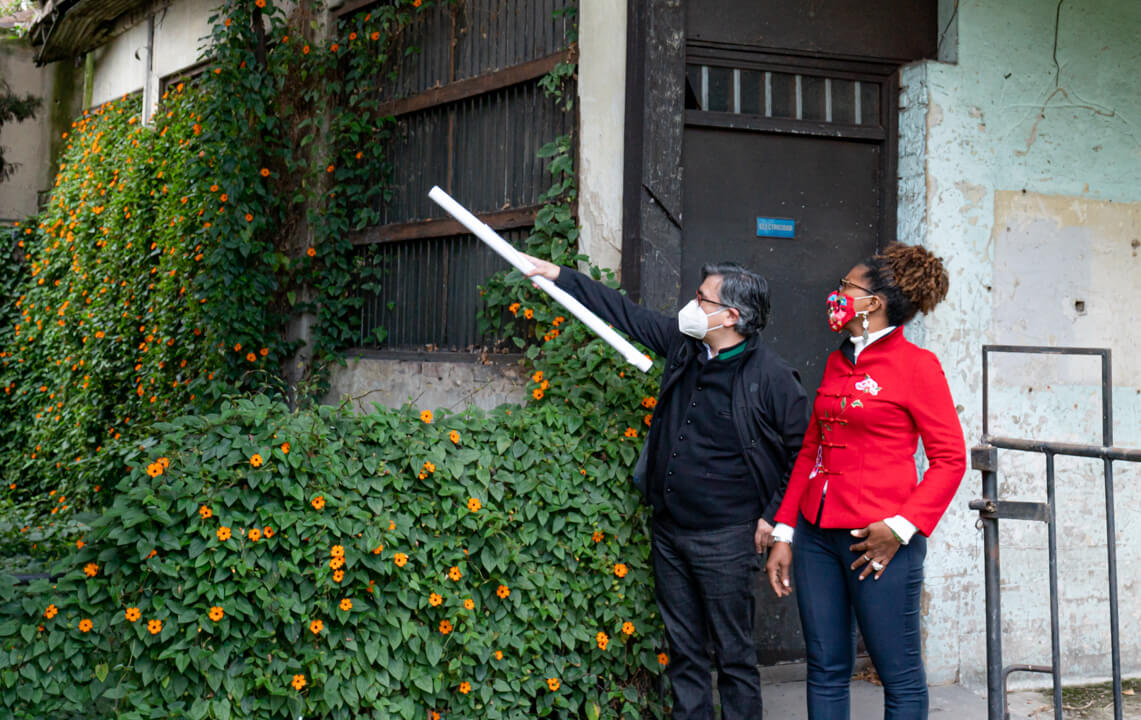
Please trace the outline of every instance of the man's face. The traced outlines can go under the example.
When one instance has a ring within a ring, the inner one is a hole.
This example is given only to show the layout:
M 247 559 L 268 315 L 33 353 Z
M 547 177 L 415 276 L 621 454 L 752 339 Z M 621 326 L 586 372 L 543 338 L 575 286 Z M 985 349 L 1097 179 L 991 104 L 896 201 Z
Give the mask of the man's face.
M 703 312 L 707 314 L 707 327 L 719 329 L 723 326 L 730 326 L 735 324 L 738 316 L 736 309 L 723 305 L 720 301 L 720 289 L 723 277 L 719 275 L 710 275 L 703 280 L 696 293 L 697 300 Z

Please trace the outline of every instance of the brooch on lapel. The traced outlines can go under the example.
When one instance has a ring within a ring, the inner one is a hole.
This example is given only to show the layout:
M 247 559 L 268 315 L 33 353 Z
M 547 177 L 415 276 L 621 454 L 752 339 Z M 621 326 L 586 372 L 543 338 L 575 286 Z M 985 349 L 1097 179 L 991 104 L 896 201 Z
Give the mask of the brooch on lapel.
M 856 383 L 855 386 L 856 389 L 874 396 L 878 395 L 881 388 L 875 380 L 870 377 L 870 375 L 865 375 L 865 380 Z

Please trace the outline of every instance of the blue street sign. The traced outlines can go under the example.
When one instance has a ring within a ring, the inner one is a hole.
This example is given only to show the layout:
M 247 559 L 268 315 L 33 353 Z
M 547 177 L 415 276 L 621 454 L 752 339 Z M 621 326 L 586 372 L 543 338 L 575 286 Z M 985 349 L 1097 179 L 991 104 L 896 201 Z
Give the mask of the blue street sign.
M 757 217 L 756 222 L 756 235 L 760 237 L 791 238 L 795 238 L 795 221 L 791 219 Z

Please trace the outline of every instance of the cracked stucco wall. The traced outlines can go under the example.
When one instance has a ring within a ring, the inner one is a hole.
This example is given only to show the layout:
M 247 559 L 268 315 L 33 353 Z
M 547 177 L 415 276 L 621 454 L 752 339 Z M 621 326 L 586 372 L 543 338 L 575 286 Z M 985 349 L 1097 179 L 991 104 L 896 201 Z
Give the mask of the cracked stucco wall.
M 1120 446 L 1141 448 L 1141 368 L 1134 349 L 1141 340 L 1141 316 L 1135 300 L 1141 276 L 1141 135 L 1141 83 L 1135 70 L 1141 66 L 1141 5 L 1133 0 L 1082 2 L 1075 0 L 962 0 L 957 3 L 957 65 L 929 62 L 903 69 L 904 96 L 926 101 L 926 123 L 915 121 L 916 109 L 906 102 L 901 113 L 900 238 L 923 242 L 945 258 L 953 280 L 948 301 L 919 323 L 924 345 L 941 356 L 970 446 L 981 438 L 981 345 L 987 343 L 1109 347 L 1113 353 L 1114 442 Z M 1067 682 L 1103 678 L 1110 674 L 1105 512 L 1100 461 L 1059 458 L 1056 463 L 1061 613 L 1062 664 Z M 927 566 L 925 644 L 929 680 L 984 687 L 986 658 L 981 534 L 966 504 L 980 493 L 978 472 L 970 471 L 930 544 Z M 993 356 L 990 371 L 991 434 L 1100 443 L 1101 420 L 1096 361 Z M 1049 664 L 1050 650 L 1045 527 L 1006 521 L 1002 531 L 1004 663 Z M 1122 463 L 1114 465 L 1123 669 L 1128 674 L 1141 674 L 1141 605 L 1134 600 L 1141 577 L 1141 469 Z M 1000 450 L 1000 492 L 1009 499 L 1045 501 L 1044 459 Z M 925 166 L 924 200 L 918 202 L 915 166 Z M 1044 676 L 1014 675 L 1011 682 L 1042 684 Z

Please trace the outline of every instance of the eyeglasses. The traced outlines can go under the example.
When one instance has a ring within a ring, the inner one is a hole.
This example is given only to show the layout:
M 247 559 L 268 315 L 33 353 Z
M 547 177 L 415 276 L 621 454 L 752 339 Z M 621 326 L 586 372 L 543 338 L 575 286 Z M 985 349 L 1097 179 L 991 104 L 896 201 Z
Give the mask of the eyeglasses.
M 871 295 L 874 295 L 873 291 L 850 281 L 846 278 L 841 278 L 839 285 L 840 290 L 843 290 L 849 287 L 855 288 Z
M 699 289 L 696 293 L 696 297 L 699 303 L 703 302 L 712 304 L 728 308 L 732 308 L 733 306 L 709 299 L 704 296 Z

